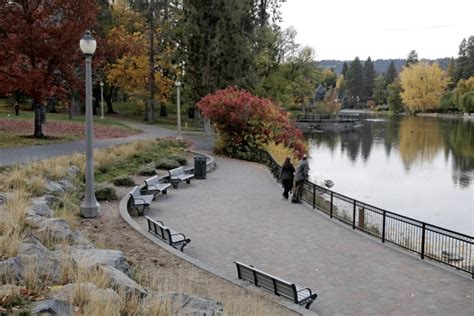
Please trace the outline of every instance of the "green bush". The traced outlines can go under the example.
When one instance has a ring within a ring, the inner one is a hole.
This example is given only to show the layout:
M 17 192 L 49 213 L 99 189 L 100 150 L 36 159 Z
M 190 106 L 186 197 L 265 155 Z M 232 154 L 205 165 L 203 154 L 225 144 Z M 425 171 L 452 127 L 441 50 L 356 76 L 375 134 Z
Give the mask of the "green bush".
M 169 170 L 174 169 L 180 167 L 180 163 L 178 161 L 170 159 L 161 159 L 156 162 L 156 168 L 159 169 Z
M 113 180 L 113 184 L 117 186 L 123 186 L 128 187 L 135 186 L 135 184 L 134 180 L 130 177 L 121 177 Z
M 181 165 L 185 165 L 187 164 L 187 160 L 186 157 L 179 155 L 173 155 L 167 158 L 173 160 L 174 160 L 178 162 Z
M 96 189 L 95 194 L 98 201 L 108 201 L 117 200 L 118 198 L 115 188 L 114 188 L 110 186 L 103 186 L 105 187 L 100 187 Z
M 139 170 L 137 174 L 140 176 L 153 176 L 157 174 L 155 169 L 147 167 L 148 168 L 143 168 Z

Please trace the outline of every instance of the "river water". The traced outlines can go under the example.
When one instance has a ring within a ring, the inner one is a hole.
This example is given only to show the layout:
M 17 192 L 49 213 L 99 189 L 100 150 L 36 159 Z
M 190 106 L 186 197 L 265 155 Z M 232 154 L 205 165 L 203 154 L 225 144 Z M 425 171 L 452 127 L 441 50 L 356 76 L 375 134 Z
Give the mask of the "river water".
M 450 119 L 408 116 L 379 116 L 361 115 L 360 120 L 362 126 L 351 131 L 335 133 L 316 133 L 308 136 L 310 147 L 310 180 L 320 185 L 328 178 L 336 184 L 331 189 L 337 192 L 384 209 L 472 236 L 474 232 L 474 121 L 462 119 Z

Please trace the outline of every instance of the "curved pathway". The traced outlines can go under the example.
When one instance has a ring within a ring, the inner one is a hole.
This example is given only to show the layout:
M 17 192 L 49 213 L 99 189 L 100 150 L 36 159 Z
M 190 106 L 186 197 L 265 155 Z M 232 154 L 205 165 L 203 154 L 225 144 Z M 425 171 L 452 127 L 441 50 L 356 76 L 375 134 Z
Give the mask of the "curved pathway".
M 427 263 L 357 233 L 302 205 L 296 205 L 282 199 L 280 188 L 264 165 L 217 157 L 217 169 L 208 175 L 208 180 L 193 180 L 190 185 L 182 183 L 177 190 L 170 190 L 168 196 L 160 196 L 147 215 L 163 221 L 175 230 L 186 234 L 193 240 L 185 249 L 185 253 L 211 266 L 231 278 L 236 278 L 236 269 L 232 261 L 238 260 L 303 286 L 311 287 L 320 296 L 310 309 L 324 315 L 471 315 L 474 308 L 473 282 L 470 278 Z M 137 218 L 138 222 L 145 227 L 145 218 Z
M 74 141 L 56 144 L 31 146 L 25 147 L 0 149 L 0 166 L 9 166 L 63 155 L 85 151 L 85 140 Z M 127 143 L 138 140 L 152 139 L 159 137 L 176 137 L 176 131 L 170 130 L 156 125 L 152 125 L 128 121 L 123 121 L 124 124 L 136 129 L 142 130 L 142 133 L 136 134 L 128 137 L 122 138 L 99 140 L 94 141 L 94 148 L 99 148 L 111 146 L 119 144 Z M 184 134 L 185 139 L 193 141 L 198 149 L 212 150 L 212 141 L 209 137 L 205 137 L 200 134 Z

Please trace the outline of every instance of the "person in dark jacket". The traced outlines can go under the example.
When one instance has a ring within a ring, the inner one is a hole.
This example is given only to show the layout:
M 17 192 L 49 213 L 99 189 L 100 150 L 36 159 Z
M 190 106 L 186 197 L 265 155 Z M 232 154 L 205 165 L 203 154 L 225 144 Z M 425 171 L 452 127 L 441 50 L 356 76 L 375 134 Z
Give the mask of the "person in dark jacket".
M 289 198 L 289 192 L 292 190 L 293 186 L 293 182 L 295 169 L 291 161 L 290 157 L 287 157 L 285 160 L 281 170 L 280 178 L 281 178 L 284 190 L 283 195 L 284 198 L 287 199 Z
M 301 203 L 302 194 L 303 190 L 304 182 L 309 179 L 308 178 L 309 171 L 309 167 L 307 159 L 307 155 L 305 154 L 300 162 L 296 170 L 295 175 L 295 188 L 294 193 L 292 197 L 292 203 Z

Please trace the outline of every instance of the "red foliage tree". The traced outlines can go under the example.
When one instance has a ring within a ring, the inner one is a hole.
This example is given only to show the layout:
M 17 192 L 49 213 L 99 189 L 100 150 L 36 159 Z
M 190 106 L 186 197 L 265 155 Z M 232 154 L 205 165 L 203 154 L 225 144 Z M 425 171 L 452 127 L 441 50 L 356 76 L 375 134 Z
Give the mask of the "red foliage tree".
M 46 97 L 55 96 L 61 99 L 66 97 L 67 90 L 79 86 L 81 82 L 78 76 L 78 68 L 83 58 L 82 54 L 79 49 L 79 41 L 85 30 L 95 26 L 98 7 L 95 0 L 16 0 L 14 1 L 2 1 L 0 5 L 0 94 L 8 94 L 16 91 L 33 99 L 33 106 L 35 110 L 35 125 L 34 136 L 40 138 L 44 137 L 41 126 L 40 112 Z
M 205 117 L 209 118 L 214 124 L 218 130 L 221 138 L 221 143 L 217 143 L 217 150 L 232 157 L 245 158 L 251 158 L 252 153 L 252 149 L 257 149 L 270 142 L 281 143 L 293 149 L 296 155 L 301 156 L 306 152 L 306 148 L 303 142 L 303 135 L 301 131 L 290 124 L 287 113 L 282 110 L 273 104 L 271 100 L 257 97 L 244 90 L 239 90 L 233 87 L 216 91 L 206 96 L 199 101 L 197 105 Z

